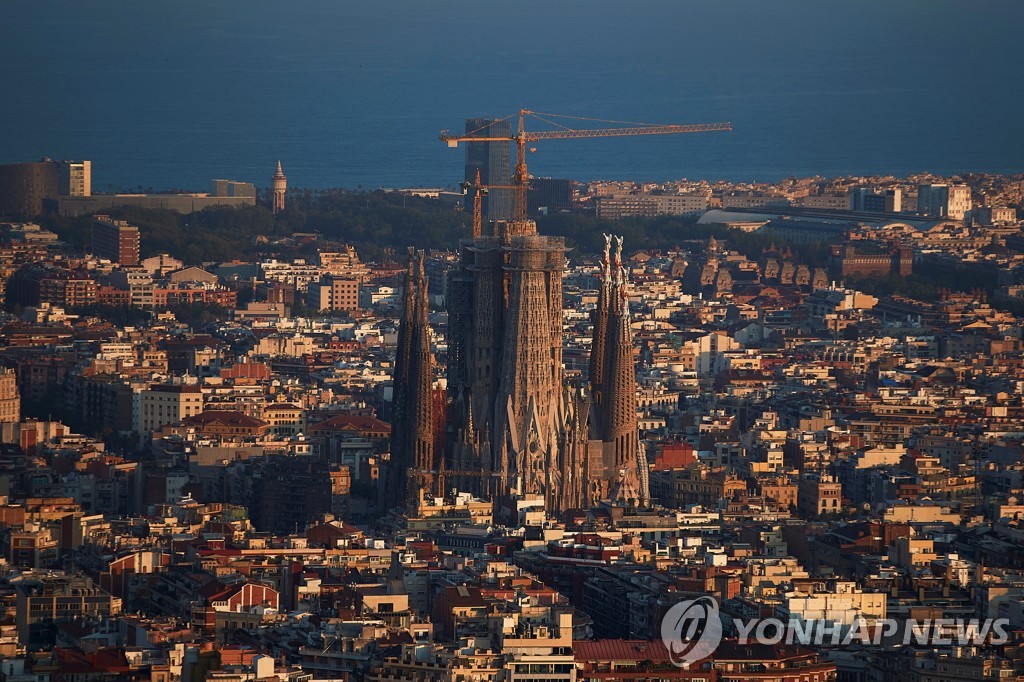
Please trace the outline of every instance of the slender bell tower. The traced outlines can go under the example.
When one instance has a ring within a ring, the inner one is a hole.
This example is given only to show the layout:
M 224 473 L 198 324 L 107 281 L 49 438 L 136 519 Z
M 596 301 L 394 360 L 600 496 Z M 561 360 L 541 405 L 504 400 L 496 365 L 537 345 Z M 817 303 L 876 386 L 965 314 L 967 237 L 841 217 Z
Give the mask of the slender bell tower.
M 646 455 L 639 441 L 635 369 L 627 290 L 628 286 L 627 275 L 622 259 L 622 237 L 615 237 L 615 249 L 611 266 L 611 283 L 603 381 L 606 387 L 602 407 L 606 462 L 616 478 L 609 477 L 616 483 L 610 493 L 613 500 L 631 505 L 646 506 L 649 496 L 648 489 Z
M 435 362 L 431 346 L 432 338 L 429 324 L 428 287 L 424 264 L 427 256 L 421 250 L 417 256 L 414 313 L 411 344 L 410 388 L 406 397 L 409 434 L 407 461 L 411 469 L 407 475 L 406 511 L 418 510 L 420 501 L 434 492 L 435 453 L 433 379 Z
M 415 310 L 417 275 L 415 269 L 415 250 L 410 246 L 408 256 L 407 271 L 404 279 L 402 316 L 398 328 L 397 348 L 394 371 L 392 410 L 392 421 L 390 463 L 386 470 L 386 481 L 382 491 L 385 510 L 405 503 L 406 479 L 410 458 L 410 425 L 413 419 L 409 413 L 409 394 L 412 389 L 411 378 L 413 370 L 413 342 L 415 322 Z
M 429 324 L 428 283 L 425 273 L 425 253 L 410 250 L 404 287 L 402 316 L 398 331 L 398 345 L 395 364 L 390 459 L 383 491 L 384 509 L 402 505 L 408 513 L 416 513 L 423 498 L 434 493 L 437 466 L 435 412 L 433 381 L 435 362 L 432 349 L 432 336 Z
M 282 168 L 280 160 L 278 160 L 276 172 L 272 178 L 273 200 L 273 213 L 277 213 L 283 211 L 285 207 L 285 198 L 287 187 L 287 180 Z

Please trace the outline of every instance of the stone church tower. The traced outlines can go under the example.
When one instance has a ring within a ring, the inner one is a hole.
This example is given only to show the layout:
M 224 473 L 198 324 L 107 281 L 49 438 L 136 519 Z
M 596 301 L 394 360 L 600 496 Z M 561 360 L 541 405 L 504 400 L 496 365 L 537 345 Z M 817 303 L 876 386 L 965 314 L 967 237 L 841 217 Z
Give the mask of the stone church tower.
M 436 473 L 434 401 L 433 383 L 435 363 L 432 347 L 431 329 L 429 325 L 428 286 L 424 270 L 425 253 L 410 249 L 403 294 L 403 311 L 399 327 L 393 386 L 391 446 L 391 460 L 387 468 L 383 495 L 386 508 L 402 505 L 412 513 L 425 495 L 435 494 L 434 479 Z
M 591 503 L 599 499 L 609 499 L 627 505 L 644 505 L 649 501 L 648 470 L 645 450 L 639 440 L 634 352 L 630 324 L 627 275 L 622 260 L 622 237 L 615 237 L 615 252 L 611 253 L 611 235 L 605 235 L 606 244 L 602 267 L 602 280 L 597 307 L 594 317 L 594 332 L 590 365 L 590 386 L 594 397 L 591 415 L 592 460 L 589 464 Z
M 451 481 L 460 488 L 493 498 L 508 495 L 543 497 L 548 508 L 557 507 L 562 468 L 560 457 L 564 406 L 562 360 L 562 282 L 565 249 L 563 239 L 538 236 L 534 222 L 497 221 L 492 234 L 462 243 L 459 261 L 449 281 L 449 337 L 448 388 L 453 400 L 449 430 L 453 441 L 450 471 Z

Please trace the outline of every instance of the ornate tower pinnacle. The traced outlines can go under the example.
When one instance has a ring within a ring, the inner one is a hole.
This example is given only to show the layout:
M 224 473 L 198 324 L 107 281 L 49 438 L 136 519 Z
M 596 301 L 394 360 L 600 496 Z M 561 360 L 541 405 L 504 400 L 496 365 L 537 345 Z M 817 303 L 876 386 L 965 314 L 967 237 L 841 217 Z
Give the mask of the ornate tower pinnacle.
M 273 202 L 273 211 L 275 214 L 285 209 L 285 198 L 287 187 L 287 181 L 282 168 L 281 161 L 278 159 L 276 172 L 272 178 Z
M 427 286 L 427 282 L 425 274 L 425 252 L 421 250 L 416 255 L 416 284 L 415 313 L 417 325 L 428 325 L 429 304 Z

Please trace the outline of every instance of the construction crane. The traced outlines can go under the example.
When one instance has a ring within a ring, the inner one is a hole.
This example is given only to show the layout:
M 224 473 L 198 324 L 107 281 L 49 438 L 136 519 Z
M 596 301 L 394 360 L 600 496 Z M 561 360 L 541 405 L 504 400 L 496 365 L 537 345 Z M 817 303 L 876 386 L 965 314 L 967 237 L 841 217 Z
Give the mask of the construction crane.
M 481 173 L 479 168 L 476 168 L 475 181 L 472 183 L 466 182 L 462 183 L 463 194 L 467 193 L 470 189 L 474 190 L 473 206 L 472 235 L 474 239 L 479 238 L 482 232 L 482 198 L 488 193 L 488 188 L 481 184 Z
M 473 207 L 472 235 L 474 239 L 480 237 L 482 233 L 482 203 L 483 197 L 488 195 L 490 189 L 500 189 L 513 190 L 517 188 L 512 185 L 484 185 L 481 181 L 481 173 L 479 167 L 476 171 L 474 183 L 466 181 L 460 184 L 464 194 L 467 194 L 470 189 L 474 190 Z
M 527 191 L 528 177 L 526 161 L 526 143 L 544 140 L 687 133 L 719 131 L 732 131 L 731 123 L 690 124 L 678 125 L 651 125 L 537 112 L 521 108 L 518 112 L 518 128 L 513 135 L 476 135 L 478 131 L 493 124 L 488 124 L 480 129 L 461 135 L 451 134 L 447 131 L 442 131 L 439 138 L 451 148 L 457 147 L 459 143 L 486 142 L 516 142 L 516 163 L 513 176 L 514 204 L 514 221 L 525 221 L 527 216 Z M 547 117 L 624 124 L 628 127 L 608 128 L 571 128 L 552 121 Z M 559 130 L 525 131 L 525 119 L 527 115 L 560 128 Z M 517 114 L 499 120 L 503 121 Z
M 429 476 L 430 480 L 436 482 L 436 488 L 442 495 L 446 487 L 447 481 L 460 477 L 498 480 L 501 477 L 499 472 L 479 470 L 471 470 L 449 469 L 445 468 L 442 461 L 441 467 L 437 469 L 423 469 L 415 470 L 414 474 L 425 477 Z

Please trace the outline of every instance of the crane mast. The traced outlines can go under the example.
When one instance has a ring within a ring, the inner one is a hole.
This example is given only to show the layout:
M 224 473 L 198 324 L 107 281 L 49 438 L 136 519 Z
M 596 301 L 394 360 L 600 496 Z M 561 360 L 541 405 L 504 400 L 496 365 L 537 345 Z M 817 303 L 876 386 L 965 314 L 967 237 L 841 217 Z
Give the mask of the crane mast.
M 513 184 L 516 188 L 514 192 L 514 209 L 513 218 L 516 223 L 524 223 L 527 218 L 527 192 L 528 176 L 526 160 L 526 135 L 524 121 L 526 110 L 520 109 L 518 117 L 518 125 L 516 139 L 516 164 L 513 175 Z
M 511 185 L 487 185 L 482 183 L 480 169 L 477 167 L 474 182 L 464 182 L 460 185 L 465 195 L 470 189 L 474 190 L 473 205 L 473 210 L 472 235 L 474 239 L 482 236 L 482 205 L 483 197 L 487 196 L 491 189 L 515 190 L 517 186 Z
M 516 131 L 513 135 L 499 136 L 466 134 L 462 135 L 452 135 L 445 131 L 440 134 L 440 140 L 446 142 L 450 148 L 457 147 L 459 143 L 488 142 L 514 142 L 516 147 L 516 162 L 513 173 L 514 205 L 514 222 L 524 222 L 527 218 L 527 190 L 529 178 L 526 161 L 526 142 L 557 139 L 574 139 L 607 137 L 689 133 L 733 130 L 731 123 L 690 124 L 676 125 L 630 125 L 625 127 L 605 128 L 569 128 L 562 125 L 560 130 L 526 131 L 525 119 L 528 114 L 543 121 L 548 121 L 544 116 L 558 116 L 551 114 L 543 114 L 522 108 L 518 112 L 518 122 Z M 474 200 L 474 237 L 479 235 L 476 204 Z M 476 186 L 481 187 L 478 171 Z M 478 190 L 476 198 L 481 196 Z

